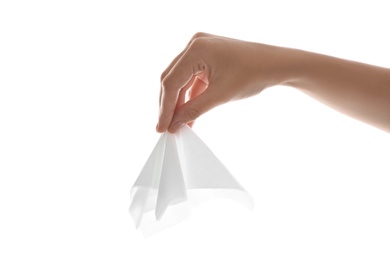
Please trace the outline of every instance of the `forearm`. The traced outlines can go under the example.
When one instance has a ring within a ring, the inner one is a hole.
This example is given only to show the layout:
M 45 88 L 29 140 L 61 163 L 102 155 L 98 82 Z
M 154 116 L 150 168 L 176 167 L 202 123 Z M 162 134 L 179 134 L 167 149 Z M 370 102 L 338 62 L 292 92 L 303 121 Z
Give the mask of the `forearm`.
M 288 50 L 292 52 L 290 61 L 292 66 L 291 73 L 288 78 L 283 84 L 291 86 L 301 90 L 312 97 L 337 110 L 352 117 L 365 122 L 389 132 L 390 132 L 390 70 L 386 68 L 374 66 L 367 64 L 346 60 L 324 55 L 296 50 Z

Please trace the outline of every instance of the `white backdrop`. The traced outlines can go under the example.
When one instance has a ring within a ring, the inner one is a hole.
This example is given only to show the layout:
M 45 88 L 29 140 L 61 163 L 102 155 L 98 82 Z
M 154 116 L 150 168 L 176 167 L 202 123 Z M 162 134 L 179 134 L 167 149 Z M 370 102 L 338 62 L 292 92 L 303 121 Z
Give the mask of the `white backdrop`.
M 147 239 L 136 230 L 128 212 L 130 189 L 160 135 L 154 131 L 157 119 L 160 74 L 196 32 L 200 31 L 269 44 L 298 48 L 387 67 L 390 63 L 389 15 L 387 1 L 191 1 L 5 1 L 0 1 L 0 259 L 227 259 L 390 259 L 390 243 L 390 135 L 384 132 L 340 114 L 295 90 L 280 86 L 269 89 L 255 97 L 215 108 L 197 121 L 194 130 L 214 152 L 255 199 L 255 209 L 250 211 L 235 202 L 218 200 L 203 204 L 189 220 Z

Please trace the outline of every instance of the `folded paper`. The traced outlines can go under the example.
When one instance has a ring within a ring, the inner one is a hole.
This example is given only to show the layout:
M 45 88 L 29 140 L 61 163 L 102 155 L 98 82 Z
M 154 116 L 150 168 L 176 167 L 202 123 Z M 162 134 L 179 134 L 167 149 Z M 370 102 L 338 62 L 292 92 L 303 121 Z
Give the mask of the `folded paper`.
M 226 168 L 197 135 L 193 131 L 190 127 L 184 125 L 175 135 L 167 132 L 162 134 L 131 190 L 131 198 L 130 213 L 135 223 L 136 227 L 141 229 L 145 236 L 151 235 L 188 217 L 192 208 L 207 200 L 214 198 L 227 198 L 235 200 L 252 209 L 253 201 L 250 195 L 229 172 Z

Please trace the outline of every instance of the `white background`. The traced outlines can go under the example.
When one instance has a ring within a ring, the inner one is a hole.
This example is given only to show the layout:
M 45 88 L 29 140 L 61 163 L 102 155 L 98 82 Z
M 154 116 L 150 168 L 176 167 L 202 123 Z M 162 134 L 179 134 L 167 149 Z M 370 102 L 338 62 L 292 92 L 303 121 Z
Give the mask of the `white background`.
M 197 121 L 194 130 L 214 152 L 255 199 L 255 209 L 250 211 L 235 202 L 220 200 L 203 204 L 189 220 L 147 239 L 136 229 L 128 212 L 130 202 L 129 191 L 156 142 L 159 136 L 154 130 L 157 120 L 160 74 L 196 32 L 200 31 L 269 44 L 298 48 L 387 67 L 390 63 L 389 12 L 387 1 L 116 1 L 0 1 L 0 259 L 227 259 L 359 259 L 390 259 L 390 138 L 389 134 L 336 112 L 295 90 L 280 86 L 265 91 L 256 97 L 215 108 Z

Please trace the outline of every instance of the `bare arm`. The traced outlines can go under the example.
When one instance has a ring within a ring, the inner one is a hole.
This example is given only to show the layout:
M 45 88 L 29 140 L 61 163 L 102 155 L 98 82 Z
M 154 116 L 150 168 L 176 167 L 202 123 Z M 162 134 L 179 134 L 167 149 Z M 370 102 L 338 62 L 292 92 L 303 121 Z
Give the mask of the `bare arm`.
M 193 38 L 183 52 L 178 55 L 162 75 L 161 80 L 160 114 L 157 131 L 162 132 L 168 130 L 173 133 L 184 124 L 191 123 L 202 114 L 219 105 L 230 101 L 245 98 L 260 93 L 263 89 L 276 85 L 286 85 L 294 87 L 306 93 L 316 99 L 348 115 L 390 132 L 390 73 L 389 69 L 305 51 L 261 44 L 222 37 L 202 33 L 198 33 Z M 189 101 L 184 97 L 189 91 Z
M 367 64 L 337 58 L 313 53 L 301 52 L 302 60 L 299 64 L 300 71 L 295 81 L 291 81 L 290 85 L 304 91 L 305 93 L 345 114 L 365 122 L 389 132 L 390 132 L 390 70 L 388 69 Z

